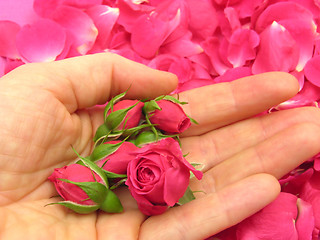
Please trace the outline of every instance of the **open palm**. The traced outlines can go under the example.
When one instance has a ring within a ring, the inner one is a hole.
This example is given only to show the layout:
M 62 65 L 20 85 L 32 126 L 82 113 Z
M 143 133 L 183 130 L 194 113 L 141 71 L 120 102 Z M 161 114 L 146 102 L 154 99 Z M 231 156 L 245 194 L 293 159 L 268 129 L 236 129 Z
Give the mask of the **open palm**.
M 311 108 L 297 109 L 279 112 L 264 116 L 249 118 L 293 96 L 297 90 L 296 80 L 288 74 L 280 73 L 270 73 L 244 78 L 234 82 L 209 86 L 193 90 L 180 94 L 180 98 L 189 102 L 184 111 L 199 122 L 199 126 L 194 126 L 182 136 L 182 146 L 185 153 L 189 152 L 187 159 L 192 162 L 200 162 L 204 164 L 204 177 L 202 181 L 191 182 L 192 189 L 206 192 L 197 194 L 198 199 L 180 207 L 174 208 L 161 215 L 148 218 L 139 212 L 133 199 L 125 188 L 120 188 L 117 193 L 124 205 L 124 214 L 108 214 L 101 212 L 84 215 L 76 214 L 61 206 L 56 205 L 44 207 L 46 204 L 60 200 L 53 186 L 47 179 L 54 169 L 74 162 L 77 158 L 70 146 L 72 145 L 83 156 L 89 155 L 92 149 L 92 140 L 95 130 L 103 122 L 102 108 L 95 105 L 103 104 L 113 96 L 130 88 L 126 98 L 150 98 L 171 92 L 176 87 L 176 77 L 171 74 L 154 70 L 112 54 L 98 54 L 50 63 L 26 64 L 0 79 L 0 220 L 0 239 L 7 239 L 136 239 L 203 239 L 237 223 L 262 208 L 276 197 L 279 190 L 277 179 L 308 158 L 320 151 L 320 147 L 315 144 L 320 141 L 319 114 L 317 109 Z

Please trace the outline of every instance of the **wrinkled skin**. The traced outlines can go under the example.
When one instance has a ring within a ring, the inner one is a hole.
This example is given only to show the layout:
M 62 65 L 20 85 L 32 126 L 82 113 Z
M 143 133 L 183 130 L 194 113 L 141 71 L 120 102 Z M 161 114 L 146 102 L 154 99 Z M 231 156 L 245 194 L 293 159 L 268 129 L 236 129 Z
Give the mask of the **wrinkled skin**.
M 320 114 L 317 108 L 304 108 L 287 110 L 253 118 L 249 118 L 295 95 L 298 90 L 297 80 L 285 73 L 275 72 L 248 77 L 229 83 L 224 83 L 191 90 L 180 94 L 180 100 L 190 102 L 183 107 L 187 114 L 198 121 L 200 125 L 194 125 L 185 132 L 181 138 L 184 153 L 190 152 L 186 160 L 205 164 L 203 181 L 191 180 L 191 189 L 206 192 L 197 194 L 198 199 L 180 207 L 173 208 L 161 215 L 147 218 L 138 211 L 135 203 L 126 188 L 121 188 L 116 192 L 124 203 L 125 213 L 111 215 L 100 212 L 84 215 L 78 215 L 58 205 L 45 206 L 46 204 L 60 200 L 52 184 L 47 179 L 54 169 L 73 162 L 77 158 L 70 146 L 71 144 L 82 155 L 88 155 L 92 149 L 92 138 L 96 129 L 102 122 L 102 108 L 92 106 L 105 103 L 111 97 L 124 91 L 131 85 L 127 98 L 150 98 L 162 94 L 170 93 L 176 86 L 176 77 L 171 74 L 154 70 L 112 54 L 98 54 L 50 63 L 31 64 L 20 67 L 3 77 L 0 81 L 0 229 L 0 239 L 77 239 L 165 239 L 203 239 L 239 222 L 257 211 L 276 198 L 279 192 L 279 185 L 276 180 L 305 160 L 319 152 L 320 131 L 319 124 Z

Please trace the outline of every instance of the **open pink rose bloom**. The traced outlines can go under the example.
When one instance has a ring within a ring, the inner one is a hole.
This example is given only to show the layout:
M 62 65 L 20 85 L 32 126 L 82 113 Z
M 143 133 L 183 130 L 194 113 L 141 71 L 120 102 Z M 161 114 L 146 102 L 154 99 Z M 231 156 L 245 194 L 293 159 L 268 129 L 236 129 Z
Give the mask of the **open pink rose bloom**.
M 269 71 L 283 71 L 292 74 L 299 80 L 300 90 L 296 96 L 289 100 L 271 108 L 269 112 L 304 106 L 318 107 L 320 99 L 320 33 L 320 2 L 315 0 L 149 0 L 17 0 L 13 1 L 2 1 L 0 9 L 0 77 L 21 65 L 34 62 L 48 62 L 83 55 L 101 52 L 112 52 L 156 69 L 172 72 L 178 76 L 179 84 L 173 93 L 177 93 L 202 86 L 232 81 L 239 78 Z M 235 226 L 213 237 L 215 239 L 320 239 L 320 156 L 317 155 L 288 174 L 281 179 L 282 192 L 276 200 L 264 209 Z M 129 142 L 122 145 L 107 156 L 96 155 L 97 165 L 105 170 L 121 174 L 135 172 L 126 182 L 139 206 L 147 214 L 160 213 L 166 208 L 175 204 L 183 194 L 187 185 L 185 181 L 192 170 L 197 177 L 197 172 L 191 168 L 180 154 L 173 156 L 174 161 L 169 164 L 163 155 L 160 160 L 164 164 L 160 167 L 155 162 L 155 158 L 160 158 L 157 153 L 164 151 L 162 147 L 169 140 L 165 140 L 142 149 Z M 162 112 L 155 109 L 150 115 L 150 120 L 158 130 L 172 134 L 178 134 L 190 126 L 190 119 L 180 111 L 180 107 L 161 99 L 159 106 L 171 104 Z M 108 131 L 135 128 L 143 119 L 141 112 L 144 104 L 140 102 L 126 113 L 114 130 L 111 125 L 103 129 L 96 139 L 101 139 Z M 85 200 L 87 195 L 80 189 L 51 176 L 51 180 L 57 185 L 59 193 L 65 198 L 81 204 L 92 204 L 92 200 Z M 170 181 L 173 177 L 181 183 L 181 188 L 172 196 Z M 114 111 L 128 107 L 126 101 L 114 106 Z M 164 120 L 175 111 L 176 118 L 169 122 Z M 115 164 L 118 155 L 127 159 Z M 56 170 L 54 174 L 58 176 L 62 171 L 72 171 L 69 169 Z M 80 193 L 77 197 L 72 196 L 73 191 Z M 90 173 L 85 181 L 92 181 Z M 131 156 L 127 150 L 138 154 Z M 64 191 L 71 187 L 71 194 Z M 162 203 L 155 207 L 153 202 Z M 173 170 L 170 164 L 178 166 Z M 115 137 L 119 132 L 113 131 Z M 175 143 L 169 148 L 174 148 Z

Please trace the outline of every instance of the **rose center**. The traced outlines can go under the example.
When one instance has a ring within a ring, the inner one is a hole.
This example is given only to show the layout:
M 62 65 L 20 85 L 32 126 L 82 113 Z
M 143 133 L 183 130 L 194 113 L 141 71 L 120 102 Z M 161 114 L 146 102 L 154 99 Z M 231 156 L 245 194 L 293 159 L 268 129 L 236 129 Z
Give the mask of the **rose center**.
M 146 182 L 153 181 L 155 177 L 154 173 L 153 172 L 150 168 L 146 167 L 141 167 L 138 172 L 138 180 L 141 182 Z

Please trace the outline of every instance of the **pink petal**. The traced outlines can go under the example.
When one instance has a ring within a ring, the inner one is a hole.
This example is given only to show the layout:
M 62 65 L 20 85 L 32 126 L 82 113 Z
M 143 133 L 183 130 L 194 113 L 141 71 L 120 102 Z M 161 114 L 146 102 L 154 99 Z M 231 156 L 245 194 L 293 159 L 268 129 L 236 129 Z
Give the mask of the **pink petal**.
M 224 14 L 226 18 L 227 19 L 231 29 L 233 31 L 242 27 L 241 26 L 240 20 L 238 14 L 235 9 L 231 7 L 228 7 L 224 9 Z
M 82 55 L 86 54 L 92 47 L 95 41 L 98 34 L 98 31 L 90 17 L 82 11 L 76 8 L 67 6 L 60 6 L 55 12 L 53 16 L 53 20 L 57 22 L 67 30 L 68 34 L 72 40 L 73 43 L 70 49 Z
M 311 238 L 315 223 L 314 222 L 313 208 L 311 204 L 301 199 L 297 199 L 298 213 L 298 217 L 296 222 L 296 226 L 298 234 L 298 238 L 301 239 L 311 239 Z
M 252 75 L 251 70 L 251 68 L 247 67 L 238 67 L 236 68 L 232 68 L 228 70 L 222 75 L 215 78 L 214 81 L 216 83 L 226 82 L 230 82 L 237 79 L 248 76 Z
M 197 63 L 192 62 L 192 74 L 191 79 L 197 79 L 212 80 L 212 78 L 210 74 L 207 69 L 204 68 L 204 67 Z
M 237 230 L 237 239 L 241 240 L 250 239 L 271 239 L 294 240 L 298 240 L 297 232 L 294 224 L 297 217 L 297 208 L 296 204 L 297 200 L 297 197 L 291 194 L 281 192 L 275 200 L 260 211 L 252 216 L 248 218 L 239 224 Z
M 200 53 L 204 51 L 203 50 L 199 44 L 192 41 L 191 39 L 192 35 L 191 32 L 187 32 L 184 36 L 176 40 L 164 45 L 161 49 L 161 52 L 173 54 L 181 57 L 185 57 L 195 55 Z
M 8 20 L 16 23 L 22 26 L 26 24 L 29 24 L 35 21 L 39 18 L 33 9 L 33 1 L 35 0 L 16 0 L 12 1 L 0 1 L 0 12 L 1 20 Z
M 153 11 L 154 11 L 155 7 L 143 4 L 137 3 L 135 1 L 129 0 L 118 0 L 117 5 L 119 9 L 121 14 L 120 14 L 117 22 L 125 28 L 127 32 L 132 32 L 132 28 L 135 24 L 138 18 Z
M 152 59 L 148 65 L 149 66 L 156 69 L 166 71 L 172 72 L 178 76 L 179 82 L 184 82 L 189 80 L 191 76 L 192 72 L 191 65 L 191 61 L 185 58 L 181 58 L 171 54 L 162 54 L 160 55 L 159 55 L 153 59 Z
M 235 4 L 233 6 L 237 11 L 239 13 L 239 17 L 243 19 L 244 18 L 251 17 L 256 9 L 263 4 L 264 0 L 242 0 L 240 1 L 239 1 Z
M 313 20 L 313 15 L 309 10 L 297 3 L 287 1 L 289 2 L 279 2 L 271 5 L 261 13 L 261 14 L 257 20 L 255 27 L 255 30 L 259 33 L 263 31 L 267 26 L 271 25 L 274 21 L 278 22 L 281 20 L 302 20 L 310 22 L 314 21 Z
M 106 5 L 97 5 L 88 9 L 86 12 L 93 21 L 98 31 L 98 35 L 96 40 L 96 44 L 98 44 L 102 49 L 107 48 L 107 43 L 112 30 L 118 18 L 119 14 L 119 9 L 117 8 L 113 8 Z
M 283 20 L 278 23 L 282 25 L 283 26 L 289 31 L 291 35 L 298 45 L 300 50 L 299 57 L 299 61 L 296 67 L 297 72 L 298 71 L 302 71 L 304 67 L 307 62 L 312 56 L 313 54 L 315 41 L 317 37 L 317 35 L 316 31 L 317 27 L 314 22 L 315 21 L 305 20 L 299 20 L 291 19 L 289 20 Z
M 221 43 L 219 39 L 215 37 L 210 37 L 201 43 L 202 48 L 203 48 L 205 53 L 207 54 L 210 59 L 212 65 L 215 71 L 220 75 L 222 75 L 227 69 L 231 68 L 231 65 L 226 65 L 221 58 L 218 51 L 216 50 L 220 48 Z
M 175 74 L 178 78 L 181 83 L 188 81 L 190 79 L 192 72 L 192 68 L 190 60 L 189 60 L 185 58 L 178 58 L 176 61 L 172 62 L 172 63 L 169 68 L 168 71 Z
M 315 42 L 314 56 L 320 55 L 320 39 L 316 41 Z
M 239 29 L 234 32 L 233 33 L 229 41 L 228 54 L 228 58 L 229 62 L 234 66 L 232 67 L 239 67 L 243 66 L 246 62 L 246 61 L 254 59 L 256 56 L 256 48 L 259 44 L 259 37 L 257 33 L 255 31 L 247 29 Z
M 41 62 L 54 61 L 64 48 L 66 38 L 66 34 L 63 28 L 56 23 L 48 19 L 43 19 L 38 21 L 31 25 L 26 25 L 22 27 L 20 31 L 17 35 L 17 48 L 20 54 L 26 62 Z
M 172 93 L 178 93 L 189 90 L 200 87 L 210 85 L 214 83 L 212 80 L 204 79 L 192 79 L 183 83 L 179 83 L 177 89 Z
M 34 11 L 40 16 L 44 18 L 51 18 L 55 12 L 58 7 L 63 4 L 64 0 L 34 0 L 33 5 Z
M 254 63 L 253 62 L 252 71 L 255 74 L 271 71 L 282 71 L 289 72 L 295 69 L 299 59 L 299 48 L 295 41 L 287 30 L 282 26 L 276 22 L 273 22 L 270 26 L 265 29 L 260 35 L 260 45 L 258 53 Z
M 199 36 L 205 39 L 206 38 L 213 35 L 218 25 L 218 20 L 216 15 L 217 15 L 215 8 L 213 5 L 212 1 L 208 0 L 200 0 L 202 1 L 194 0 L 186 0 L 187 5 L 188 3 L 189 15 L 189 27 L 192 32 L 197 36 Z
M 4 73 L 6 74 L 16 68 L 24 64 L 25 64 L 22 60 L 18 59 L 13 60 L 9 59 L 7 59 L 5 68 L 5 72 Z
M 318 56 L 316 56 L 309 60 L 305 66 L 304 71 L 306 77 L 310 82 L 319 87 L 320 87 L 320 55 Z
M 156 53 L 167 38 L 179 24 L 180 14 L 178 9 L 176 16 L 171 20 L 165 21 L 157 17 L 157 14 L 155 13 L 148 15 L 143 15 L 139 17 L 132 28 L 131 44 L 134 50 L 144 58 L 150 58 L 154 57 Z
M 0 77 L 2 77 L 5 73 L 6 59 L 2 57 L 0 57 Z
M 63 0 L 63 4 L 79 8 L 88 8 L 93 6 L 102 4 L 103 0 Z
M 0 56 L 6 57 L 14 59 L 19 58 L 19 54 L 17 49 L 16 46 L 16 41 L 15 41 L 17 33 L 20 31 L 20 26 L 17 24 L 13 22 L 9 21 L 0 21 L 0 33 L 1 31 L 0 40 Z

